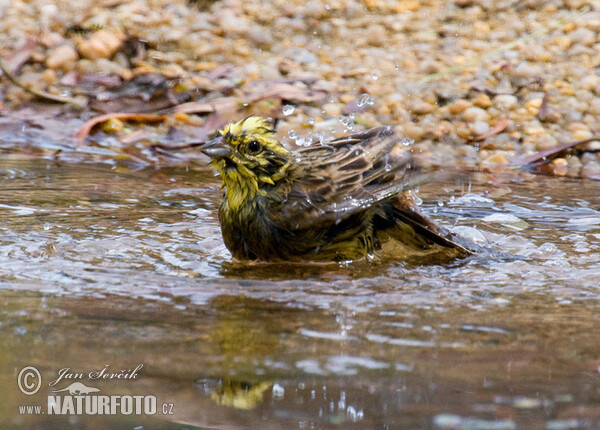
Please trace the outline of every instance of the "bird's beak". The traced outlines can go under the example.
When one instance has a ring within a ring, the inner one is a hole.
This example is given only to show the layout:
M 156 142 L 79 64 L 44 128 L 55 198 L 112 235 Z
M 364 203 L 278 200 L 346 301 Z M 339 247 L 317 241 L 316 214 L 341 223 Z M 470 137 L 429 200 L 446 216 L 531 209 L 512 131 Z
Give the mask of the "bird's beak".
M 211 158 L 217 160 L 227 158 L 231 155 L 231 149 L 229 145 L 225 143 L 222 137 L 218 137 L 208 142 L 201 147 L 201 152 L 202 152 Z

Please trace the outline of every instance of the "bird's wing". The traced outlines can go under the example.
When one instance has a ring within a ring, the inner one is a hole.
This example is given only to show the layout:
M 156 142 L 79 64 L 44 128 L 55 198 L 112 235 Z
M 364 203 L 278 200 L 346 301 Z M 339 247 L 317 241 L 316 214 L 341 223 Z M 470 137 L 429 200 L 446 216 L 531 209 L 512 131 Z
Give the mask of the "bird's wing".
M 294 174 L 294 182 L 285 202 L 281 206 L 279 223 L 291 229 L 299 229 L 337 223 L 349 216 L 374 205 L 414 186 L 415 182 L 408 179 L 406 174 L 413 160 L 411 156 L 403 153 L 398 146 L 400 140 L 391 127 L 380 127 L 353 134 L 331 141 L 324 145 L 318 145 L 299 151 L 297 155 L 299 159 Z

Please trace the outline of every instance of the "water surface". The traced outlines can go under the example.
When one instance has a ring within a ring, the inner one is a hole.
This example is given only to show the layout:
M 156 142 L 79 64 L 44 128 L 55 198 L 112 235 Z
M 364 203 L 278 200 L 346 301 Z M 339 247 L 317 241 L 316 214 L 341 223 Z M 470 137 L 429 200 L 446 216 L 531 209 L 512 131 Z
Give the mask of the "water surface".
M 419 189 L 425 211 L 441 223 L 487 245 L 525 258 L 494 260 L 479 256 L 436 264 L 413 259 L 407 262 L 385 256 L 374 261 L 335 265 L 233 263 L 221 239 L 216 213 L 221 197 L 218 181 L 204 164 L 138 170 L 107 164 L 67 164 L 15 156 L 0 160 L 0 400 L 0 423 L 3 428 L 330 428 L 533 428 L 564 429 L 600 427 L 600 252 L 600 195 L 597 182 L 525 175 L 473 175 L 452 183 L 430 184 Z M 82 381 L 108 395 L 151 394 L 173 406 L 173 415 L 51 417 L 19 414 L 18 405 L 45 405 L 58 371 L 67 368 L 86 374 L 109 365 L 114 370 L 134 368 L 143 363 L 137 380 Z M 25 397 L 17 387 L 18 372 L 28 364 L 39 369 L 44 382 L 39 393 Z

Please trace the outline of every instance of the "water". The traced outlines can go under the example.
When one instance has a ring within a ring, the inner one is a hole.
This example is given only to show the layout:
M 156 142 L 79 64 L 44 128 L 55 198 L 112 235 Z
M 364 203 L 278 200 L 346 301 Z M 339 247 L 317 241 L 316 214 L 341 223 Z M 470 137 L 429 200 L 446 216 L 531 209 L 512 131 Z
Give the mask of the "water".
M 469 177 L 466 183 L 427 184 L 419 188 L 423 208 L 441 223 L 525 259 L 497 260 L 475 257 L 440 264 L 424 264 L 422 257 L 398 262 L 390 252 L 375 261 L 326 265 L 233 263 L 222 242 L 216 214 L 221 194 L 217 180 L 205 165 L 136 170 L 101 164 L 58 164 L 44 160 L 5 157 L 0 163 L 0 408 L 1 428 L 170 428 L 234 427 L 245 428 L 570 428 L 600 427 L 600 351 L 599 347 L 600 201 L 597 183 L 543 177 L 497 176 L 493 187 L 487 175 Z M 80 381 L 106 395 L 152 395 L 173 409 L 151 416 L 116 415 L 76 416 L 20 415 L 18 405 L 46 405 L 52 390 L 66 387 L 73 380 L 62 379 L 54 388 L 48 385 L 64 368 L 86 375 Z M 26 366 L 36 366 L 44 381 L 39 392 L 27 397 L 17 387 L 18 373 Z M 135 379 L 88 380 L 88 373 L 109 367 L 115 373 L 142 365 Z

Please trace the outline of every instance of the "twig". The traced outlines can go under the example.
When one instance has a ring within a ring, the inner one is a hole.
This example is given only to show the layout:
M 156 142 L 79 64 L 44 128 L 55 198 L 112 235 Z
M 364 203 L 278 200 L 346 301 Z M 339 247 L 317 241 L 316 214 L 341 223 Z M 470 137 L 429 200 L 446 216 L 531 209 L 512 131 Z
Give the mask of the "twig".
M 509 118 L 502 118 L 495 126 L 486 132 L 479 135 L 471 139 L 473 141 L 481 141 L 487 139 L 487 138 L 500 133 L 506 129 L 510 123 Z
M 111 119 L 127 119 L 141 121 L 157 122 L 164 121 L 167 117 L 164 115 L 159 115 L 135 113 L 110 113 L 108 114 L 98 116 L 86 122 L 75 135 L 75 138 L 82 140 L 85 139 L 96 125 Z
M 22 83 L 9 71 L 4 59 L 0 58 L 0 69 L 8 80 L 18 87 L 30 94 L 42 99 L 71 105 L 80 110 L 86 109 L 87 102 L 75 98 L 64 96 L 54 95 L 43 91 L 39 91 L 28 87 Z

